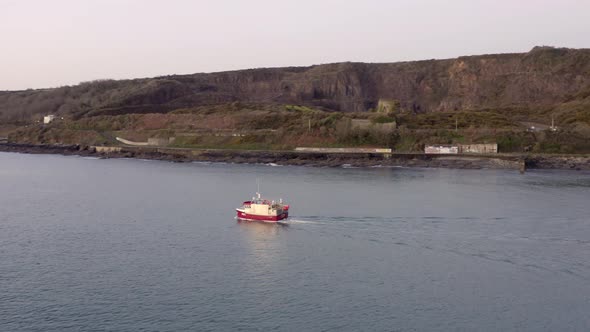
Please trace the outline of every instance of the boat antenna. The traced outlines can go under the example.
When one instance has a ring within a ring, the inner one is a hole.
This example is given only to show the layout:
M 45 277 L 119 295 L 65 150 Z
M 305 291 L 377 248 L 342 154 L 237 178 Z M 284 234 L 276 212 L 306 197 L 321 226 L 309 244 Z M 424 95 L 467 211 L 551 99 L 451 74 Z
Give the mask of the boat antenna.
M 260 197 L 260 182 L 259 178 L 256 179 L 257 183 L 257 195 L 259 199 Z

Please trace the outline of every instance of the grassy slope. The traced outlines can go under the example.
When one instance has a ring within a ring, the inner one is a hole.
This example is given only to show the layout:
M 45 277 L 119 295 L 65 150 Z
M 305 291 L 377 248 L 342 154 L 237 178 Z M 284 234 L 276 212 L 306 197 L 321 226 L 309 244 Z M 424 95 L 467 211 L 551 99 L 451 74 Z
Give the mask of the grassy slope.
M 105 115 L 61 120 L 46 126 L 39 124 L 8 130 L 11 141 L 34 143 L 56 143 L 102 145 L 119 144 L 112 138 L 119 136 L 132 140 L 143 141 L 150 137 L 177 137 L 172 146 L 204 148 L 275 149 L 289 149 L 299 146 L 387 146 L 401 152 L 422 151 L 424 144 L 477 143 L 498 142 L 501 152 L 518 152 L 527 151 L 554 153 L 590 153 L 590 96 L 582 94 L 562 104 L 541 109 L 509 109 L 445 112 L 418 114 L 399 112 L 385 116 L 375 113 L 349 113 L 327 112 L 296 105 L 253 104 L 233 103 L 220 105 L 178 109 L 167 114 L 152 113 L 146 114 Z M 552 114 L 560 128 L 558 132 L 528 132 L 521 123 L 523 119 L 549 125 L 551 121 Z M 399 128 L 392 131 L 379 129 L 378 123 L 395 119 Z M 369 120 L 369 126 L 355 127 L 354 120 Z

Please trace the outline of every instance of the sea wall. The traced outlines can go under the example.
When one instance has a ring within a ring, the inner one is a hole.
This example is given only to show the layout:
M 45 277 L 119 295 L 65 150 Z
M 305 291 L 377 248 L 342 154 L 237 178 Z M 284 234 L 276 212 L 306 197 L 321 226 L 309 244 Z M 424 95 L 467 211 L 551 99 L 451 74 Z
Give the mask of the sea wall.
M 392 153 L 392 149 L 386 148 L 331 148 L 309 147 L 296 147 L 294 151 L 303 152 L 338 153 Z

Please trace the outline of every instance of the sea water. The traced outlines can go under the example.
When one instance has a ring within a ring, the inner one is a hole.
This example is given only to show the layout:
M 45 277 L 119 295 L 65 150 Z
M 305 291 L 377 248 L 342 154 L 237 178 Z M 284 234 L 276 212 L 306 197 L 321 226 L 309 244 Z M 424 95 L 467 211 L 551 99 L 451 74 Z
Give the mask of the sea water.
M 0 153 L 0 331 L 326 331 L 330 330 L 397 331 L 590 331 L 590 173 L 571 171 L 532 171 L 522 175 L 515 171 L 383 168 L 323 168 L 203 163 L 177 163 L 123 159 L 98 160 L 73 157 Z M 256 192 L 256 179 L 260 179 L 262 193 L 269 198 L 282 198 L 291 206 L 289 222 L 277 225 L 235 221 L 235 209 Z

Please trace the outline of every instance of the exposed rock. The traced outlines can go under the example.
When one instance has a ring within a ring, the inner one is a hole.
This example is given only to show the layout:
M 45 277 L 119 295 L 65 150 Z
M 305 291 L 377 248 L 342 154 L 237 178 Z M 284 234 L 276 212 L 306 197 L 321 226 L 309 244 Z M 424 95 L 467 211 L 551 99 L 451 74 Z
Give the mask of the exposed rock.
M 238 101 L 258 103 L 273 103 L 306 105 L 336 111 L 364 111 L 377 108 L 381 99 L 381 106 L 396 107 L 417 112 L 553 105 L 590 90 L 590 50 L 537 47 L 527 53 L 472 56 L 451 59 L 377 64 L 355 63 L 342 63 L 293 68 L 256 69 L 205 74 L 179 75 L 149 79 L 90 82 L 71 87 L 15 92 L 0 92 L 0 114 L 5 117 L 16 117 L 28 114 L 48 113 L 84 115 L 167 112 L 173 109 Z

